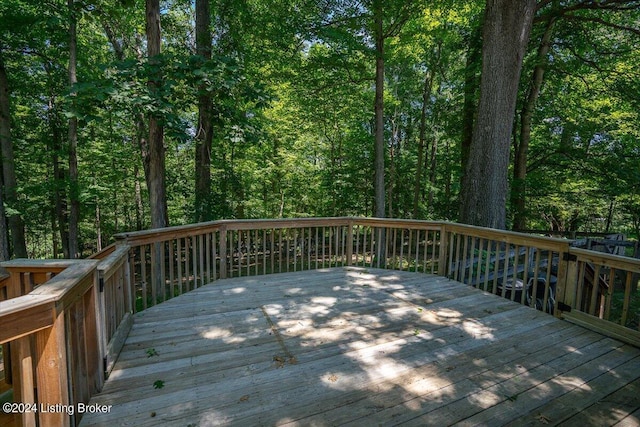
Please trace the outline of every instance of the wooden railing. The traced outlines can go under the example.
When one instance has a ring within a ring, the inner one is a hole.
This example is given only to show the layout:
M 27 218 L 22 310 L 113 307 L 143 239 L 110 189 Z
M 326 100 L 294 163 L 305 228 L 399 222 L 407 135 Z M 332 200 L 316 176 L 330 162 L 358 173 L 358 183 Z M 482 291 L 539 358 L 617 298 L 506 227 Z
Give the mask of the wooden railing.
M 219 221 L 165 229 L 121 234 L 116 237 L 120 243 L 132 248 L 132 274 L 136 303 L 135 310 L 139 311 L 183 293 L 219 279 L 253 275 L 306 270 L 337 266 L 353 265 L 390 268 L 434 273 L 438 271 L 441 224 L 411 221 L 342 218 L 311 218 L 290 220 L 259 220 Z M 382 239 L 387 241 L 384 253 L 378 253 Z
M 129 248 L 122 245 L 101 260 L 39 260 L 16 260 L 3 263 L 3 267 L 10 273 L 8 299 L 0 302 L 0 342 L 3 346 L 5 380 L 13 387 L 14 404 L 4 407 L 1 421 L 24 426 L 65 426 L 78 424 L 91 397 L 102 388 L 110 364 L 119 351 L 130 326 L 131 301 L 126 302 L 129 276 Z
M 640 346 L 638 279 L 640 275 L 640 261 L 573 248 L 568 240 L 541 237 L 450 223 L 420 221 L 347 217 L 267 220 L 226 220 L 153 230 L 119 234 L 115 245 L 98 254 L 90 261 L 14 261 L 4 264 L 11 276 L 0 285 L 8 297 L 26 294 L 0 303 L 0 343 L 10 343 L 15 397 L 17 402 L 51 402 L 73 405 L 86 402 L 98 390 L 115 361 L 132 323 L 132 314 L 219 279 L 342 266 L 394 269 L 441 275 L 586 326 Z M 75 414 L 20 414 L 20 423 L 32 426 L 37 418 L 41 426 L 75 424 L 82 416 Z M 47 368 L 54 353 L 65 356 L 54 376 Z

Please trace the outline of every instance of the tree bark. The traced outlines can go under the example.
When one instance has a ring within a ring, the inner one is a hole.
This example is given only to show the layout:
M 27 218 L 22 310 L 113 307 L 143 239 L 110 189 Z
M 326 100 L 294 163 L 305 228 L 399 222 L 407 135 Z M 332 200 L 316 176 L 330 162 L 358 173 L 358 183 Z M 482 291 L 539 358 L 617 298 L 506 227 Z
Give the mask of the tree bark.
M 198 129 L 196 137 L 195 158 L 195 213 L 197 222 L 206 221 L 212 219 L 211 192 L 211 154 L 213 135 L 212 112 L 212 98 L 206 91 L 206 85 L 202 84 L 199 88 L 198 105 L 199 116 L 198 121 Z M 211 45 L 210 16 L 209 0 L 196 0 L 196 54 L 207 60 L 211 60 Z
M 0 150 L 2 155 L 3 195 L 3 202 L 12 210 L 8 215 L 8 223 L 13 251 L 14 256 L 18 258 L 27 258 L 27 253 L 23 220 L 18 213 L 16 186 L 17 188 L 17 182 L 15 168 L 15 163 L 11 133 L 10 118 L 10 104 L 9 85 L 6 71 L 4 63 L 2 50 L 0 48 Z M 0 219 L 4 223 L 4 214 Z
M 422 186 L 422 178 L 424 166 L 424 155 L 426 139 L 426 130 L 427 108 L 431 94 L 433 79 L 433 70 L 428 70 L 425 74 L 424 84 L 423 82 L 422 103 L 420 121 L 417 164 L 414 184 L 413 199 L 413 207 L 412 216 L 415 220 L 419 215 L 419 203 Z
M 382 0 L 376 0 L 373 5 L 376 58 L 375 93 L 375 103 L 374 107 L 375 115 L 374 171 L 375 217 L 381 218 L 385 217 L 385 182 L 384 165 L 385 161 L 384 142 L 384 101 L 383 97 L 384 89 L 384 43 L 383 20 Z
M 473 134 L 473 130 L 477 109 L 477 98 L 479 82 L 479 72 L 481 59 L 482 47 L 481 26 L 476 26 L 469 37 L 464 74 L 465 75 L 464 86 L 464 99 L 462 117 L 461 167 L 461 171 L 465 172 L 467 166 Z M 464 174 L 461 178 L 462 181 Z
M 78 163 L 77 154 L 78 132 L 78 118 L 74 116 L 69 119 L 68 125 L 69 163 L 69 182 L 70 186 L 69 191 L 70 206 L 69 213 L 69 254 L 70 258 L 74 259 L 79 257 L 79 243 L 78 228 L 80 207 L 78 181 Z M 68 0 L 69 24 L 69 63 L 68 67 L 69 83 L 71 90 L 77 82 L 77 21 L 74 0 Z
M 168 220 L 166 198 L 164 130 L 157 116 L 153 112 L 148 117 L 149 129 L 148 150 L 146 154 L 148 167 L 147 184 L 149 195 L 152 228 L 162 228 L 168 226 Z M 146 25 L 147 45 L 149 62 L 155 69 L 154 74 L 150 79 L 148 85 L 151 93 L 157 93 L 162 83 L 162 76 L 158 59 L 161 49 L 160 5 L 158 0 L 146 0 Z
M 511 203 L 514 213 L 513 230 L 519 230 L 526 229 L 526 189 L 527 157 L 529 145 L 531 137 L 531 124 L 534 111 L 542 86 L 545 69 L 547 62 L 547 55 L 550 48 L 550 42 L 554 27 L 555 19 L 550 19 L 543 35 L 537 52 L 536 63 L 532 75 L 530 88 L 521 113 L 521 122 L 519 142 L 515 143 L 515 147 L 513 179 L 511 191 Z
M 460 220 L 464 223 L 502 229 L 506 227 L 506 200 L 508 189 L 507 179 L 510 149 L 510 142 L 520 74 L 536 7 L 536 0 L 487 0 L 483 28 L 483 58 L 478 115 L 475 123 L 468 162 L 461 191 L 461 205 Z
M 4 197 L 1 190 L 0 192 L 0 261 L 8 261 L 10 258 L 10 251 L 8 233 L 6 217 L 4 206 Z M 4 186 L 1 174 L 0 175 L 0 186 L 3 187 Z

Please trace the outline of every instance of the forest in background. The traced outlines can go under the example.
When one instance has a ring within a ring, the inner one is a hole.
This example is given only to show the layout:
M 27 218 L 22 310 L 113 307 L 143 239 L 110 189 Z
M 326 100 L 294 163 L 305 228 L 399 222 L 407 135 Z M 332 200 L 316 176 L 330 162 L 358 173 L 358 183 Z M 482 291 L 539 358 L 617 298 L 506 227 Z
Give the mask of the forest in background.
M 150 0 L 41 0 L 5 0 L 0 3 L 0 136 L 2 159 L 2 257 L 23 256 L 43 258 L 85 256 L 109 244 L 116 232 L 224 218 L 264 218 L 355 215 L 381 217 L 375 158 L 378 135 L 384 157 L 382 186 L 383 216 L 459 221 L 465 169 L 470 160 L 489 164 L 491 153 L 474 151 L 471 143 L 479 107 L 486 6 L 494 1 L 270 0 L 157 1 L 158 34 L 149 25 Z M 624 232 L 640 238 L 640 1 L 538 0 L 519 76 L 514 117 L 503 117 L 510 125 L 505 227 L 512 228 Z M 159 194 L 148 182 L 161 171 L 164 175 L 166 211 L 154 214 Z M 383 116 L 376 115 L 377 95 L 384 98 Z M 159 170 L 152 167 L 154 155 L 163 159 Z

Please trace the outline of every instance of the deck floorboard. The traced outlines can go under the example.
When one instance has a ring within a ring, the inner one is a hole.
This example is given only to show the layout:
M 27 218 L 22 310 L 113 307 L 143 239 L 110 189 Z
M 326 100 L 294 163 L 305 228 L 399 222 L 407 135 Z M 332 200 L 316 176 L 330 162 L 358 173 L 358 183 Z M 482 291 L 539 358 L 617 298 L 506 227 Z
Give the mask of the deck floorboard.
M 532 309 L 444 278 L 426 274 L 349 267 L 221 280 L 185 294 L 135 315 L 134 325 L 117 362 L 101 393 L 93 397 L 91 403 L 113 406 L 107 414 L 83 414 L 82 426 L 153 426 L 276 425 L 299 426 L 372 425 L 582 425 L 637 425 L 640 421 L 640 349 L 622 343 Z

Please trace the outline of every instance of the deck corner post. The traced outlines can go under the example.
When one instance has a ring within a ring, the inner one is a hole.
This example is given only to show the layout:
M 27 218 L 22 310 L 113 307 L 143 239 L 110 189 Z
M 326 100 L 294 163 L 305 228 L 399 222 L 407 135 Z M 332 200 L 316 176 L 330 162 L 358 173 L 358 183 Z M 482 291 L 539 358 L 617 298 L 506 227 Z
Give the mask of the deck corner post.
M 353 255 L 353 229 L 354 225 L 353 220 L 349 219 L 347 223 L 347 231 L 346 254 L 346 265 L 350 267 L 353 263 L 352 259 Z
M 33 371 L 33 357 L 30 339 L 29 337 L 22 337 L 11 342 L 11 347 L 12 367 L 17 370 L 14 374 L 13 382 L 14 402 L 29 404 L 37 404 L 35 393 L 35 385 Z M 15 418 L 19 425 L 26 426 L 35 426 L 37 413 L 33 411 L 24 411 Z
M 449 231 L 445 223 L 440 226 L 440 233 L 438 259 L 438 268 L 437 273 L 439 276 L 446 277 L 447 275 L 447 263 L 449 247 L 448 248 L 449 236 Z
M 52 327 L 36 332 L 35 336 L 36 354 L 36 382 L 38 389 L 38 401 L 42 407 L 50 407 L 47 405 L 61 405 L 68 408 L 70 404 L 69 393 L 69 381 L 65 329 L 65 311 L 56 313 Z M 38 411 L 40 425 L 47 426 L 58 426 L 65 427 L 71 425 L 71 416 L 68 411 Z
M 228 258 L 227 251 L 227 227 L 225 223 L 219 227 L 220 237 L 220 279 L 224 279 L 227 278 L 227 269 L 228 261 L 227 256 Z
M 575 263 L 575 261 L 570 261 L 571 257 L 565 256 L 565 254 L 568 255 L 570 251 L 569 245 L 568 243 L 560 248 L 558 252 L 558 265 L 557 278 L 556 295 L 554 307 L 554 316 L 558 318 L 562 317 L 560 310 L 558 308 L 558 303 L 561 302 L 567 305 L 571 306 L 571 303 L 566 300 L 571 298 L 570 288 L 575 290 L 575 278 L 573 274 L 569 274 L 572 269 L 568 267 L 570 263 Z
M 556 290 L 557 294 L 556 301 L 556 307 L 554 307 L 554 312 L 558 318 L 562 318 L 562 313 L 558 306 L 561 301 L 566 307 L 575 308 L 575 303 L 578 278 L 578 262 L 576 258 L 572 257 L 565 257 L 560 256 L 558 270 L 558 285 Z M 571 252 L 571 248 L 567 248 L 567 253 Z

